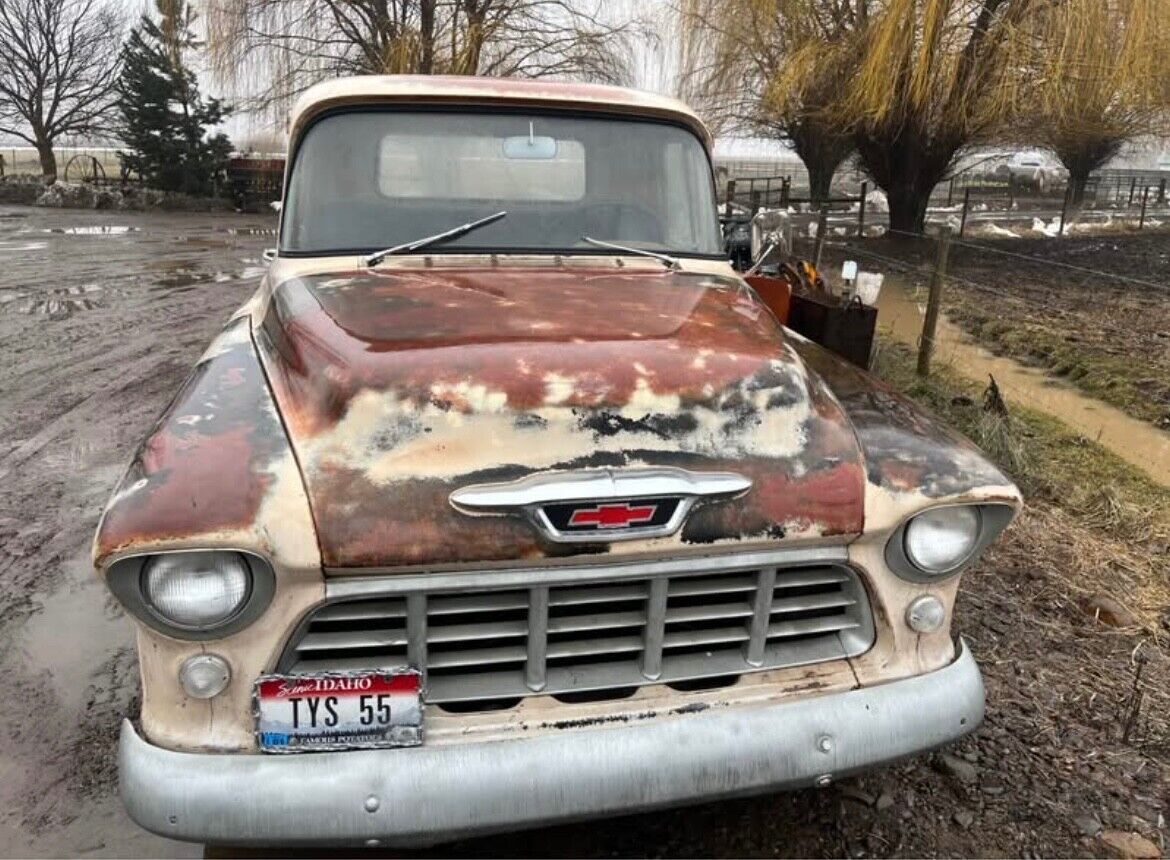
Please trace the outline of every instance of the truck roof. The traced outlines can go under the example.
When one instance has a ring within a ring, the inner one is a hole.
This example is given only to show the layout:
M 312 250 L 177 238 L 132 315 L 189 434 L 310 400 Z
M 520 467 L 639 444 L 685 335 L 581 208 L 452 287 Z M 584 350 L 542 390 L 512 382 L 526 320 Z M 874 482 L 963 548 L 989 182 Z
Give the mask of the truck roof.
M 427 104 L 437 103 L 524 106 L 551 106 L 589 111 L 646 116 L 678 122 L 692 129 L 710 150 L 712 143 L 711 135 L 697 115 L 685 104 L 675 99 L 653 93 L 607 85 L 464 76 L 371 75 L 338 78 L 314 85 L 297 100 L 290 117 L 290 140 L 295 140 L 307 122 L 323 110 L 344 105 L 380 103 Z

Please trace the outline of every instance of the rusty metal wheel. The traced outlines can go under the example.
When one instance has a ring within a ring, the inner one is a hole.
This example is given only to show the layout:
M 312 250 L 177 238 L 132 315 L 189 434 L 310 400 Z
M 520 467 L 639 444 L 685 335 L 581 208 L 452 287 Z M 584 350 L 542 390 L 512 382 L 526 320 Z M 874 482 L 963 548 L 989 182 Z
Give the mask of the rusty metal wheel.
M 91 183 L 105 180 L 106 176 L 104 169 L 101 163 L 96 157 L 91 155 L 77 154 L 70 158 L 66 164 L 63 178 L 67 182 L 86 182 Z

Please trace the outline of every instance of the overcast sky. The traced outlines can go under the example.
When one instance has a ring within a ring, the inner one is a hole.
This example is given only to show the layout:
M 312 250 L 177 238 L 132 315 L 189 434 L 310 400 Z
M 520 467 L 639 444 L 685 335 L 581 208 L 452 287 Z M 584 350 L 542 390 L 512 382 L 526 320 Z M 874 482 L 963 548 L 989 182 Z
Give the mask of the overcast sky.
M 612 23 L 628 20 L 640 15 L 650 23 L 655 38 L 639 38 L 636 34 L 631 37 L 630 84 L 636 88 L 674 95 L 679 71 L 678 57 L 674 47 L 677 41 L 677 17 L 669 0 L 604 0 L 602 7 Z M 222 126 L 238 147 L 242 148 L 272 139 L 273 133 L 283 133 L 283 121 L 267 116 L 252 116 L 239 111 Z M 153 0 L 111 0 L 123 5 L 132 25 L 145 10 L 154 11 Z M 754 154 L 780 156 L 785 148 L 776 141 L 759 141 L 751 145 Z M 218 96 L 222 94 L 222 88 L 205 69 L 200 69 L 201 88 L 204 94 Z M 85 141 L 61 141 L 65 145 L 85 145 Z M 1151 159 L 1144 153 L 1136 160 L 1143 164 Z M 197 11 L 206 0 L 194 0 Z M 12 142 L 0 140 L 0 146 L 9 146 Z M 730 142 L 721 141 L 719 146 L 726 147 Z M 191 58 L 198 64 L 199 56 Z M 1131 160 L 1123 156 L 1121 162 Z

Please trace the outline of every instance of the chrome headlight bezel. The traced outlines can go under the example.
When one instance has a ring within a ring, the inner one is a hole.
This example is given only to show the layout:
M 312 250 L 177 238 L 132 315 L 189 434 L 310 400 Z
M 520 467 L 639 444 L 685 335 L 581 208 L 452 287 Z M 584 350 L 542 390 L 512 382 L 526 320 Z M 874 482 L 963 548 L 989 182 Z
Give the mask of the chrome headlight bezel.
M 1015 508 L 1009 504 L 966 502 L 937 505 L 918 511 L 904 520 L 893 532 L 886 544 L 885 559 L 888 566 L 898 577 L 917 583 L 937 583 L 954 577 L 976 560 L 983 550 L 998 537 L 1015 516 Z M 978 531 L 972 547 L 953 564 L 939 571 L 933 571 L 922 568 L 912 559 L 906 548 L 906 533 L 911 523 L 918 517 L 926 513 L 949 507 L 961 507 L 974 509 L 978 518 Z
M 275 593 L 275 576 L 271 564 L 261 557 L 248 551 L 229 548 L 209 547 L 204 549 L 185 549 L 130 556 L 118 560 L 111 565 L 106 575 L 108 587 L 131 614 L 148 626 L 172 638 L 191 641 L 203 641 L 225 638 L 249 626 L 267 609 Z M 248 572 L 246 595 L 240 605 L 224 619 L 204 625 L 188 625 L 179 623 L 168 617 L 153 605 L 146 593 L 146 573 L 151 560 L 164 555 L 203 552 L 225 552 L 234 554 L 242 560 Z

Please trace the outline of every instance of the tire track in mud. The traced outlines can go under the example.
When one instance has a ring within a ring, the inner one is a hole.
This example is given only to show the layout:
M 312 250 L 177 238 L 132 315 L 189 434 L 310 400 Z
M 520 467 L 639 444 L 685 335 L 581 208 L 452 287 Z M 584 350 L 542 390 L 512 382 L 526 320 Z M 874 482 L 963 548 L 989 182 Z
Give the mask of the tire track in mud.
M 113 380 L 113 384 L 99 389 L 49 422 L 38 432 L 0 460 L 0 479 L 59 437 L 67 433 L 79 433 L 85 424 L 92 422 L 100 413 L 109 411 L 111 398 L 118 397 L 131 388 L 138 388 L 147 375 L 145 371 L 157 371 L 160 366 L 156 358 L 144 358 L 132 364 Z M 169 361 L 165 366 L 167 378 L 181 381 L 187 369 L 176 361 Z

